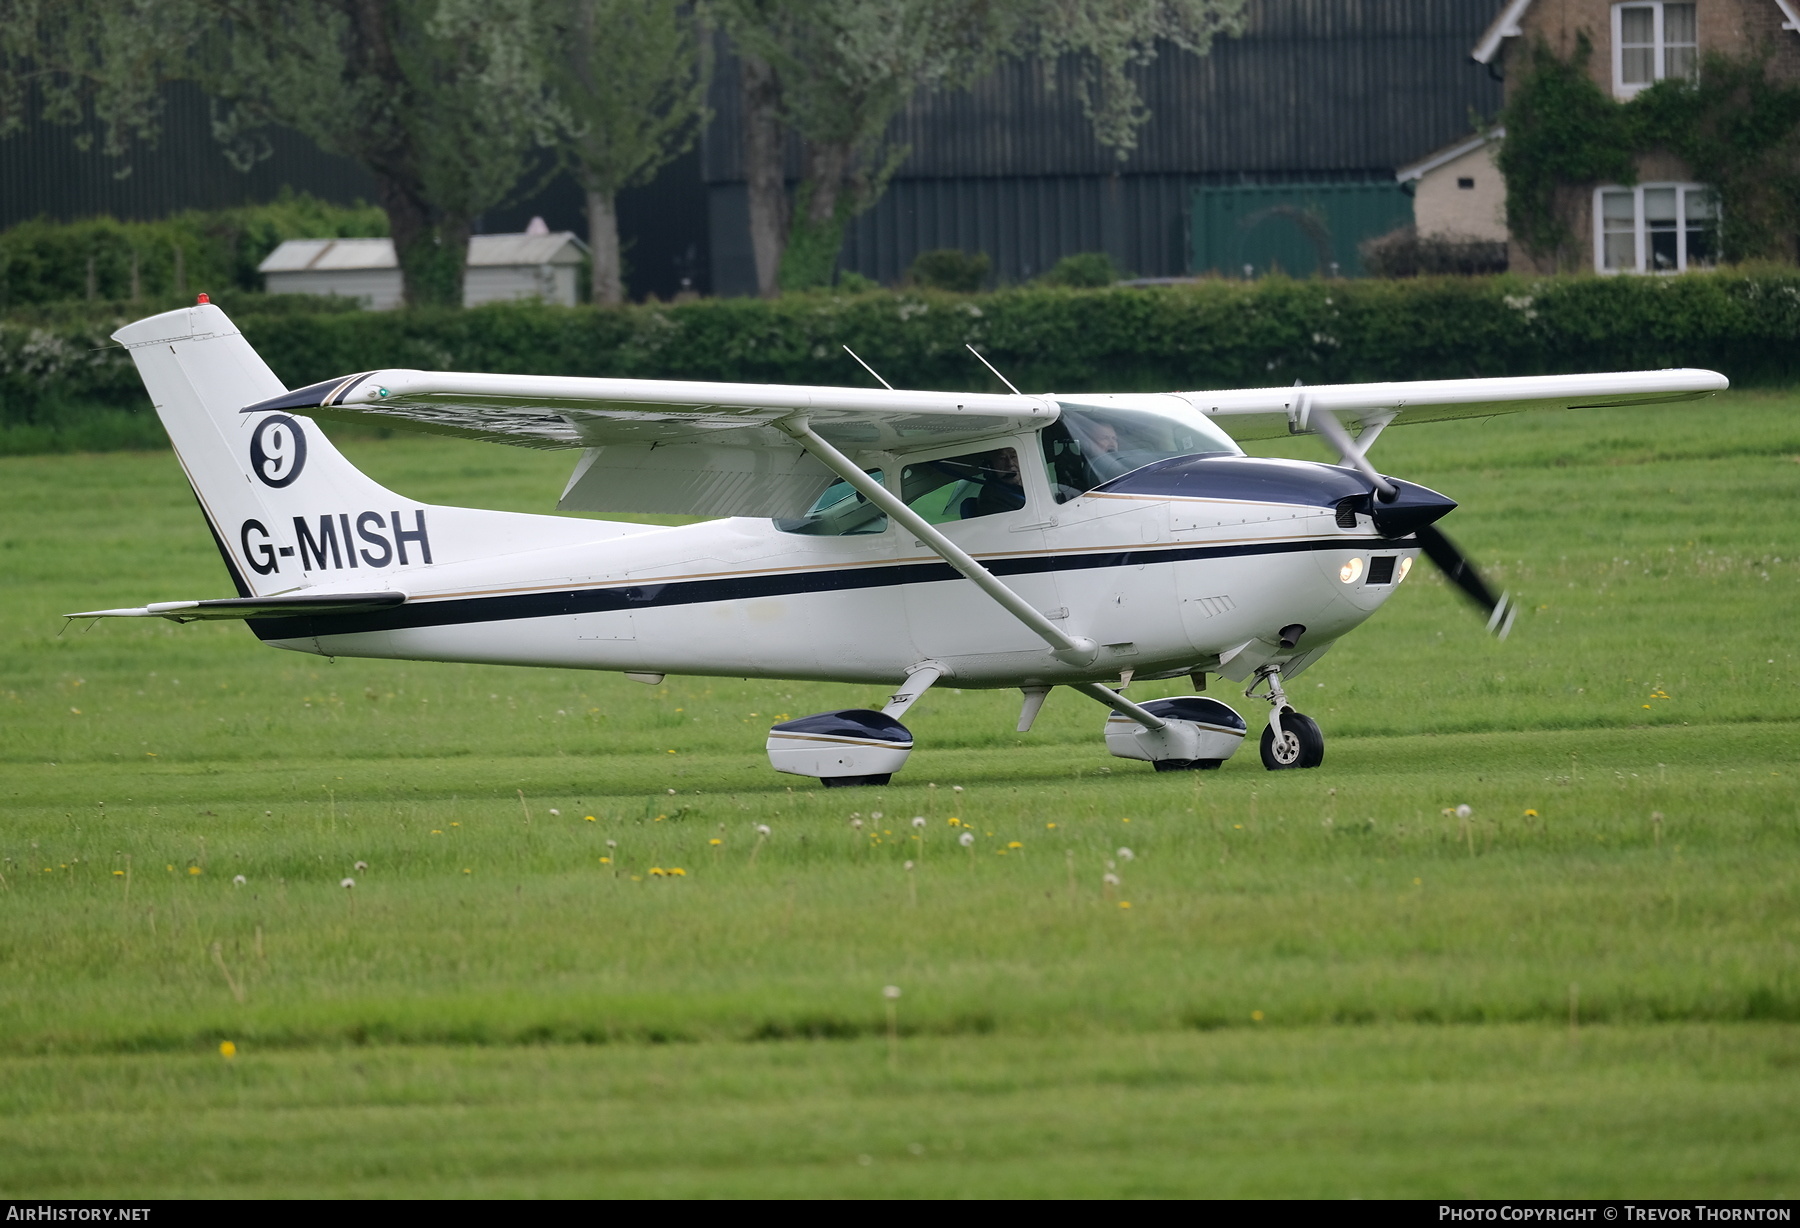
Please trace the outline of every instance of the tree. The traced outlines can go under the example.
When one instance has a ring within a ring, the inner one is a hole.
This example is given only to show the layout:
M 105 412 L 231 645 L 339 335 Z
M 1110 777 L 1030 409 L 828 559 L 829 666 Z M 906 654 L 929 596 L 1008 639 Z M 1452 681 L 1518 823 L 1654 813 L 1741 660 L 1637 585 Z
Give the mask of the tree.
M 1149 114 L 1127 70 L 1151 62 L 1164 41 L 1193 54 L 1205 54 L 1215 36 L 1239 32 L 1246 0 L 721 0 L 721 8 L 740 55 L 745 164 L 759 287 L 763 294 L 829 282 L 847 221 L 874 203 L 909 150 L 883 148 L 882 137 L 893 118 L 918 89 L 961 87 L 991 69 L 1004 57 L 1036 57 L 1049 75 L 1064 55 L 1081 58 L 1080 99 L 1098 140 L 1126 158 Z M 790 217 L 783 176 L 784 125 L 802 139 L 803 171 Z
M 396 247 L 408 303 L 460 303 L 468 237 L 473 217 L 507 199 L 547 140 L 556 120 L 534 55 L 530 0 L 31 0 L 8 0 L 31 12 L 10 13 L 0 33 L 6 40 L 0 107 L 22 106 L 25 88 L 36 83 L 50 118 L 72 123 L 88 103 L 106 128 L 108 152 L 123 152 L 133 137 L 154 141 L 159 87 L 168 80 L 192 79 L 215 99 L 214 129 L 235 163 L 246 168 L 268 151 L 261 129 L 272 122 L 291 126 L 328 151 L 355 160 L 371 174 Z
M 548 0 L 542 13 L 548 81 L 564 121 L 558 143 L 585 195 L 592 263 L 592 291 L 595 302 L 618 305 L 624 297 L 616 207 L 619 191 L 650 181 L 664 164 L 690 149 L 704 116 L 706 77 L 701 61 L 697 22 L 690 7 L 671 0 Z

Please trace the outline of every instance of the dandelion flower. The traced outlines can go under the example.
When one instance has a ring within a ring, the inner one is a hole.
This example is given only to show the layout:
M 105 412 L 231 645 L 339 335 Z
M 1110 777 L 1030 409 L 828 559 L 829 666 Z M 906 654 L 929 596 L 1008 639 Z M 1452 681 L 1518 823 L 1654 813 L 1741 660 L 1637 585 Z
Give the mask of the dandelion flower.
M 585 817 L 585 821 L 592 822 L 597 821 L 595 816 L 590 815 Z
M 952 786 L 952 791 L 955 793 L 960 793 L 964 791 L 963 786 Z
M 353 868 L 357 871 L 366 871 L 369 867 L 367 861 L 359 860 L 354 863 Z
M 605 856 L 603 856 L 598 859 L 601 864 L 611 864 L 613 858 Z
M 346 877 L 340 881 L 340 886 L 345 889 L 352 889 L 355 885 L 355 879 Z
M 432 829 L 430 834 L 434 835 L 438 835 L 443 834 L 443 831 L 440 829 Z
M 907 871 L 912 871 L 915 867 L 915 863 L 911 860 L 904 861 L 903 869 Z
M 609 839 L 605 842 L 607 848 L 617 848 L 617 843 L 615 840 Z
M 926 819 L 922 816 L 914 816 L 911 821 L 911 825 L 916 829 L 923 829 L 926 825 Z
M 899 999 L 903 993 L 898 986 L 893 985 L 889 985 L 884 987 L 882 992 L 885 999 L 891 1001 Z
M 1119 909 L 1130 909 L 1132 906 L 1129 901 L 1120 901 L 1118 905 Z
M 966 831 L 959 837 L 959 843 L 965 848 L 970 847 L 975 843 L 975 837 L 972 832 Z
M 547 812 L 551 815 L 560 817 L 560 809 L 554 808 L 550 808 Z
M 714 846 L 720 846 L 724 842 L 719 838 L 715 837 L 710 839 L 709 840 L 709 845 Z
M 880 821 L 883 817 L 883 812 L 871 812 L 870 817 L 872 821 Z
M 1054 822 L 1046 822 L 1046 829 L 1052 830 L 1056 829 L 1058 825 Z
M 220 1043 L 219 1048 L 219 1053 L 224 1059 L 229 1060 L 235 1058 L 237 1051 L 235 1044 L 229 1040 L 225 1040 Z
M 1523 813 L 1526 818 L 1535 818 L 1539 817 L 1539 812 L 1534 808 L 1527 808 Z
M 1024 848 L 1022 842 L 1018 841 L 1010 841 L 1006 847 L 1015 850 Z
M 661 877 L 666 876 L 666 871 L 662 868 L 658 866 L 654 866 L 650 868 L 649 873 L 652 876 Z
M 198 876 L 203 872 L 200 866 L 190 866 L 187 871 L 190 876 Z
M 466 875 L 471 875 L 473 871 L 469 868 L 465 868 L 461 871 Z
M 1118 886 L 1121 880 L 1116 874 L 1109 872 L 1103 875 L 1103 883 L 1110 886 Z
M 124 877 L 124 871 L 120 870 L 113 870 L 112 875 L 118 877 Z
M 686 876 L 686 870 L 680 867 L 675 867 L 670 869 L 669 874 L 673 876 L 684 877 Z
M 247 885 L 247 879 L 245 875 L 240 874 L 235 876 L 232 881 L 235 886 L 242 886 Z
M 460 822 L 452 822 L 451 827 L 459 827 L 461 826 Z
M 765 824 L 759 824 L 756 828 L 757 833 L 761 836 L 767 837 L 772 834 L 769 826 Z
M 1252 1019 L 1257 1022 L 1261 1022 L 1265 1020 L 1264 1012 L 1260 1010 L 1256 1010 L 1252 1012 Z
M 1459 804 L 1455 809 L 1455 815 L 1460 819 L 1466 819 L 1472 816 L 1472 808 L 1466 804 Z
M 1135 859 L 1135 853 L 1128 847 L 1121 847 L 1116 850 L 1116 857 L 1121 861 L 1129 862 Z
M 959 827 L 962 825 L 960 819 L 954 816 L 953 816 L 948 819 L 947 825 L 953 827 Z
M 1413 885 L 1418 886 L 1422 886 L 1422 878 L 1416 876 L 1413 881 Z

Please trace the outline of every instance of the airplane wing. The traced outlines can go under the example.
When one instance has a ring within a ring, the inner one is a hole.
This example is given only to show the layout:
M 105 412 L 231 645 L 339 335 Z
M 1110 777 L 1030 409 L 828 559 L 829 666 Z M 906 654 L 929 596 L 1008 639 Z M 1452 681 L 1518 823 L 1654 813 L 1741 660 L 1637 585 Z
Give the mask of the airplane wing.
M 1191 405 L 1216 420 L 1236 441 L 1247 442 L 1309 432 L 1309 414 L 1325 408 L 1346 423 L 1417 423 L 1494 415 L 1533 409 L 1593 408 L 1680 402 L 1700 399 L 1729 387 L 1729 381 L 1720 373 L 1695 369 L 1670 369 L 1661 371 L 1281 387 L 1175 393 Z
M 1059 411 L 1050 398 L 993 394 L 727 383 L 384 370 L 324 381 L 245 407 L 241 412 L 299 411 L 313 417 L 380 425 L 537 448 L 586 450 L 558 505 L 565 510 L 713 515 L 800 515 L 833 480 L 828 471 L 770 423 L 803 411 L 818 434 L 853 457 L 869 457 L 871 467 L 914 450 L 996 437 L 1054 421 Z
M 267 617 L 327 616 L 336 614 L 365 613 L 396 607 L 405 603 L 407 594 L 389 591 L 377 593 L 346 593 L 315 595 L 298 594 L 245 598 L 215 599 L 153 603 L 143 607 L 82 612 L 65 615 L 68 619 L 111 617 L 162 617 L 178 622 L 243 619 Z

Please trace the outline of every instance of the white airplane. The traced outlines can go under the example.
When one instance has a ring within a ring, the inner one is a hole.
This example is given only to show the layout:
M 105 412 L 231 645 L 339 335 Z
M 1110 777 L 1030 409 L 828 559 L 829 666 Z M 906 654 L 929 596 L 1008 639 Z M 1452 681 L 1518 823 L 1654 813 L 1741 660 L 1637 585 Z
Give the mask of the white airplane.
M 1729 386 L 1723 375 L 1697 370 L 1142 394 L 1022 395 L 379 370 L 288 391 L 221 311 L 201 304 L 140 320 L 113 334 L 130 351 L 215 537 L 238 596 L 75 613 L 71 618 L 242 619 L 268 645 L 334 657 L 379 657 L 612 670 L 651 684 L 670 674 L 830 680 L 892 689 L 883 707 L 826 712 L 776 724 L 766 742 L 773 768 L 837 786 L 886 783 L 914 746 L 901 717 L 932 684 L 1021 690 L 1024 733 L 1054 686 L 1067 686 L 1109 707 L 1104 737 L 1110 753 L 1167 770 L 1217 767 L 1242 744 L 1247 723 L 1228 705 L 1201 695 L 1135 703 L 1120 693 L 1134 679 L 1224 676 L 1270 704 L 1260 749 L 1267 769 L 1317 767 L 1324 753 L 1318 724 L 1291 708 L 1283 686 L 1383 605 L 1422 552 L 1488 613 L 1488 629 L 1504 637 L 1515 613 L 1434 524 L 1457 504 L 1435 491 L 1378 473 L 1366 453 L 1385 426 L 1538 409 L 1694 401 Z M 677 528 L 421 504 L 381 487 L 346 461 L 312 419 L 319 417 L 533 447 L 582 450 L 559 509 L 724 516 Z M 1236 442 L 1315 432 L 1340 455 L 1338 465 L 1248 457 Z

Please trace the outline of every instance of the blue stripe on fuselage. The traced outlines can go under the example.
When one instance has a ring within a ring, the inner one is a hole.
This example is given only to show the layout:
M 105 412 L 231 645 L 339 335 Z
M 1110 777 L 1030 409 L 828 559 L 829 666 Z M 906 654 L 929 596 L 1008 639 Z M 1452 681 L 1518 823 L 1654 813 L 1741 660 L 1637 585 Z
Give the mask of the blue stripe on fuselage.
M 826 592 L 840 592 L 963 579 L 948 563 L 932 562 L 667 581 L 650 580 L 628 585 L 424 601 L 377 613 L 248 620 L 256 636 L 265 641 L 576 615 Z M 1088 554 L 1052 554 L 985 560 L 984 565 L 998 576 L 1067 572 L 1222 558 L 1285 554 L 1352 548 L 1401 548 L 1407 543 L 1394 539 L 1334 537 L 1308 540 L 1144 548 Z

